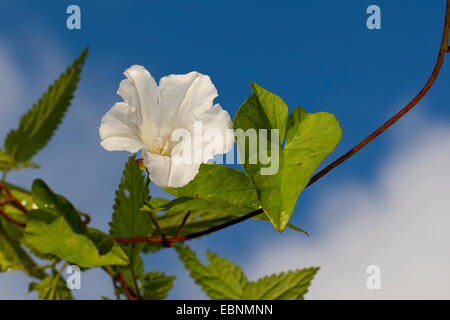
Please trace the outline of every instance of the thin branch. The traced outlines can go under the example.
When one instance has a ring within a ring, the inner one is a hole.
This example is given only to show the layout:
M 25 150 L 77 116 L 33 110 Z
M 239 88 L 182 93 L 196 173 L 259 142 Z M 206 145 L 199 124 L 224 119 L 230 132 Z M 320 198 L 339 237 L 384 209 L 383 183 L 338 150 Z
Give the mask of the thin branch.
M 4 198 L 6 199 L 1 199 L 0 202 L 0 206 L 2 206 L 6 204 L 10 204 L 12 201 L 12 199 L 10 198 Z
M 436 62 L 433 70 L 428 80 L 416 96 L 404 107 L 390 119 L 357 145 L 335 161 L 313 176 L 306 187 L 308 187 L 355 154 L 391 126 L 407 113 L 422 99 L 432 86 L 441 70 L 445 55 L 449 50 L 448 41 L 449 43 L 450 19 L 450 0 L 447 0 L 444 26 L 441 44 Z M 218 231 L 249 219 L 263 213 L 263 209 L 259 209 L 250 213 L 238 218 L 200 232 L 195 233 L 179 237 L 175 237 L 164 239 L 164 243 L 167 242 L 170 244 L 200 237 Z M 152 237 L 142 237 L 138 238 L 119 238 L 113 239 L 117 242 L 125 243 L 140 242 L 152 242 L 163 243 L 163 239 Z
M 28 215 L 28 211 L 25 206 L 23 206 L 21 202 L 14 196 L 6 185 L 2 182 L 0 182 L 0 189 L 4 191 L 9 197 L 11 200 L 10 204 L 11 203 L 12 204 L 24 213 Z
M 449 45 L 448 47 L 450 24 L 450 0 L 447 0 L 445 21 L 442 39 L 436 63 L 432 72 L 428 80 L 416 96 L 404 107 L 396 114 L 366 138 L 342 156 L 312 177 L 308 184 L 308 186 L 312 184 L 355 154 L 386 130 L 412 109 L 422 99 L 432 86 L 439 74 L 446 54 L 448 51 Z
M 125 294 L 126 295 L 128 300 L 137 300 L 137 298 L 133 295 L 129 289 L 126 281 L 124 276 L 120 271 L 118 274 L 119 281 Z
M 1 216 L 6 220 L 22 228 L 25 228 L 26 226 L 26 224 L 20 222 L 14 219 L 4 212 L 3 208 L 0 207 L 0 216 Z
M 186 223 L 188 218 L 189 218 L 191 211 L 188 211 L 186 215 L 184 217 L 181 223 L 177 229 L 174 235 L 174 237 L 178 237 L 179 234 L 183 228 Z
M 148 212 L 148 214 L 152 222 L 155 226 L 158 232 L 161 236 L 161 243 L 164 245 L 162 246 L 170 247 L 170 246 L 169 242 L 168 242 L 164 232 L 163 232 L 158 223 L 151 212 Z
M 91 219 L 89 215 L 85 213 L 80 213 L 80 217 L 81 216 L 85 218 L 83 222 L 84 225 L 88 225 L 91 221 Z
M 180 242 L 203 236 L 208 234 L 213 233 L 231 226 L 239 223 L 263 213 L 263 209 L 259 209 L 252 212 L 233 220 L 228 221 L 217 226 L 215 226 L 206 230 L 191 234 L 182 236 L 167 238 L 164 240 L 170 245 L 177 242 Z M 156 237 L 138 237 L 134 238 L 114 238 L 115 241 L 119 243 L 149 242 L 163 243 L 163 239 Z

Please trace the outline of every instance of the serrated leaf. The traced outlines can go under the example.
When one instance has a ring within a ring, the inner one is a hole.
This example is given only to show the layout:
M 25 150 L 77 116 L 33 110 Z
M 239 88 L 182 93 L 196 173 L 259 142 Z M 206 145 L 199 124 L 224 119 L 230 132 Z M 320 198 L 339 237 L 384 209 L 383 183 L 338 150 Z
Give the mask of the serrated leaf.
M 304 269 L 286 272 L 286 273 L 275 274 L 261 278 L 255 282 L 250 282 L 246 285 L 243 299 L 254 300 L 303 300 L 304 296 L 307 292 L 312 280 L 319 269 L 313 267 Z
M 190 271 L 190 275 L 194 280 L 211 299 L 218 300 L 302 300 L 312 280 L 319 268 L 312 268 L 290 271 L 286 273 L 274 274 L 260 279 L 256 281 L 249 281 L 241 269 L 232 262 L 220 257 L 216 254 L 207 252 L 207 256 L 210 261 L 208 266 L 203 265 L 198 259 L 193 251 L 187 246 L 177 245 L 176 249 L 179 255 L 180 260 L 184 263 L 186 269 Z
M 70 104 L 80 78 L 81 71 L 88 49 L 86 48 L 81 54 L 53 84 L 48 89 L 37 103 L 26 113 L 21 118 L 18 128 L 10 131 L 5 141 L 4 147 L 5 151 L 10 157 L 11 165 L 27 162 L 40 150 L 46 145 L 51 138 L 65 114 Z
M 270 153 L 273 147 L 279 151 L 278 162 L 266 164 L 262 161 L 259 149 L 252 150 L 252 155 L 242 139 L 238 139 L 238 151 L 246 173 L 252 180 L 257 188 L 262 206 L 267 216 L 277 231 L 281 231 L 285 229 L 294 210 L 298 197 L 309 181 L 314 172 L 327 155 L 332 152 L 341 139 L 342 131 L 335 116 L 329 113 L 323 112 L 309 114 L 299 106 L 288 116 L 288 108 L 281 98 L 252 82 L 253 94 L 245 101 L 238 111 L 233 123 L 235 130 L 253 130 L 268 129 L 266 136 L 258 135 L 258 146 L 266 145 L 269 156 L 274 156 Z M 276 168 L 278 163 L 278 171 L 262 174 L 262 170 L 266 170 L 272 166 Z M 279 130 L 279 139 L 272 139 L 271 129 Z M 255 156 L 256 151 L 257 163 L 251 163 L 251 155 Z
M 73 298 L 70 291 L 67 287 L 67 285 L 63 278 L 58 274 L 56 275 L 51 275 L 46 277 L 40 282 L 34 282 L 30 283 L 29 288 L 29 292 L 36 291 L 38 292 L 38 298 L 41 300 L 72 300 Z
M 12 162 L 11 159 L 10 155 L 6 153 L 1 149 L 0 150 L 0 170 L 3 170 L 8 167 L 11 163 Z
M 244 288 L 248 280 L 240 268 L 232 263 L 208 251 L 207 255 L 210 262 L 209 266 L 204 266 L 198 259 L 195 253 L 187 246 L 177 245 L 176 249 L 179 255 L 180 260 L 184 263 L 186 269 L 190 271 L 191 276 L 197 284 L 201 286 L 203 291 L 212 299 L 217 300 L 238 300 L 242 297 Z
M 141 210 L 141 209 L 150 198 L 149 191 L 149 179 L 143 175 L 143 173 L 136 164 L 136 156 L 131 156 L 125 164 L 123 172 L 122 179 L 116 192 L 114 211 L 110 225 L 110 233 L 113 238 L 124 238 L 147 237 L 151 235 L 152 231 L 152 223 L 150 218 L 147 213 Z M 130 245 L 120 244 L 131 259 L 138 254 L 146 243 L 134 243 Z
M 167 276 L 161 272 L 152 271 L 147 273 L 143 276 L 141 281 L 143 289 L 144 297 L 145 300 L 162 300 L 166 298 L 173 286 L 173 281 L 177 277 L 173 276 Z
M 143 248 L 142 247 L 142 252 L 146 254 L 149 253 L 155 253 L 160 250 L 165 248 L 161 243 L 153 242 L 146 242 Z
M 119 246 L 109 236 L 98 230 L 91 228 L 87 228 L 83 223 L 77 211 L 67 199 L 60 195 L 56 194 L 41 180 L 36 180 L 33 183 L 32 194 L 33 200 L 39 209 L 29 211 L 27 224 L 25 230 L 25 241 L 35 249 L 44 254 L 52 254 L 62 259 L 75 264 L 81 267 L 95 267 L 109 265 L 124 265 L 128 264 L 128 258 Z
M 126 281 L 131 284 L 134 283 L 134 279 L 138 279 L 142 277 L 144 273 L 144 263 L 142 258 L 138 255 L 136 255 L 133 260 L 133 264 L 128 266 L 124 266 L 116 267 L 117 271 L 122 273 L 125 277 Z
M 20 163 L 15 163 L 11 156 L 0 149 L 0 170 L 18 170 L 30 168 L 37 169 L 41 167 L 37 164 L 29 161 L 27 161 Z

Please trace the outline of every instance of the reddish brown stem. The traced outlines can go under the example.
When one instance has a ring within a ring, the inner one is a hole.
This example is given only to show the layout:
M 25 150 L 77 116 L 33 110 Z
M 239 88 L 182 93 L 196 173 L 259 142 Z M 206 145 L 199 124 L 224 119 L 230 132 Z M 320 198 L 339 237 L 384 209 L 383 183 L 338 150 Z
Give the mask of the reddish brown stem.
M 79 214 L 83 217 L 84 217 L 84 222 L 83 220 L 84 225 L 88 225 L 91 221 L 91 219 L 89 215 L 84 213 Z
M 429 90 L 439 75 L 444 59 L 445 55 L 448 51 L 448 47 L 450 24 L 450 1 L 447 0 L 445 21 L 442 40 L 437 59 L 433 70 L 428 80 L 416 96 L 404 107 L 396 114 L 354 147 L 342 156 L 316 174 L 309 180 L 308 186 L 312 184 L 355 154 L 386 130 L 412 109 L 425 95 Z
M 17 221 L 11 217 L 3 210 L 3 206 L 7 204 L 12 205 L 21 210 L 24 214 L 28 214 L 28 209 L 20 203 L 20 201 L 16 198 L 13 195 L 7 186 L 1 182 L 0 183 L 0 190 L 3 190 L 8 196 L 8 198 L 2 199 L 0 199 L 0 215 L 2 216 L 8 221 L 22 228 L 26 228 L 26 224 Z M 80 214 L 86 219 L 82 222 L 86 225 L 90 224 L 91 219 L 89 215 L 84 213 Z
M 0 208 L 0 215 L 6 220 L 22 228 L 25 228 L 26 226 L 25 224 L 18 221 L 17 221 L 5 213 L 1 207 Z
M 349 151 L 332 163 L 313 176 L 306 187 L 308 187 L 321 178 L 355 154 L 396 122 L 414 107 L 425 95 L 429 90 L 435 81 L 441 69 L 445 55 L 450 50 L 448 45 L 450 26 L 450 0 L 447 0 L 444 26 L 441 44 L 436 62 L 433 70 L 428 80 L 416 96 L 404 107 L 390 119 Z M 206 230 L 188 235 L 166 239 L 164 241 L 170 244 L 200 237 L 223 229 L 241 222 L 254 217 L 259 214 L 263 213 L 263 209 L 259 209 L 243 216 Z M 140 238 L 116 238 L 115 241 L 123 243 L 138 242 L 154 242 L 163 243 L 162 239 L 151 237 L 142 237 Z
M 119 281 L 126 296 L 128 300 L 138 300 L 132 292 L 130 291 L 124 276 L 120 271 L 118 274 Z
M 162 245 L 166 247 L 170 247 L 170 243 L 168 242 L 164 232 L 162 230 L 159 226 L 158 222 L 156 220 L 151 212 L 148 212 L 148 214 L 151 220 L 157 231 L 161 236 L 161 241 Z
M 0 189 L 3 190 L 8 196 L 10 200 L 11 198 L 10 204 L 12 204 L 24 213 L 28 215 L 28 211 L 25 206 L 22 205 L 20 201 L 16 198 L 14 196 L 6 185 L 1 182 L 0 183 Z
M 170 238 L 163 239 L 158 237 L 148 237 L 126 238 L 115 238 L 114 241 L 121 243 L 146 242 L 154 242 L 163 244 L 166 243 L 170 246 L 174 243 L 189 240 L 194 238 L 198 238 L 205 235 L 216 232 L 251 218 L 264 212 L 261 208 L 252 212 L 238 218 L 213 227 L 200 232 L 182 236 L 177 236 Z
M 189 218 L 191 211 L 188 211 L 186 215 L 184 217 L 181 223 L 177 229 L 174 235 L 174 237 L 178 237 L 179 234 L 182 230 L 187 221 L 188 217 Z

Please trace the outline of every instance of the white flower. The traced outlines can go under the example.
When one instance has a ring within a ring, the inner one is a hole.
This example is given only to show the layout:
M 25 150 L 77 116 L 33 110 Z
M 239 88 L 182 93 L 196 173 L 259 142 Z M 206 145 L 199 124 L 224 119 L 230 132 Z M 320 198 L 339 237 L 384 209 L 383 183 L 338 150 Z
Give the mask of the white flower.
M 145 165 L 150 173 L 150 179 L 159 186 L 182 187 L 195 177 L 198 172 L 200 163 L 213 158 L 215 154 L 227 153 L 232 148 L 235 136 L 225 133 L 233 128 L 229 114 L 217 104 L 213 106 L 213 101 L 217 95 L 217 91 L 208 76 L 193 72 L 183 75 L 170 75 L 161 79 L 158 86 L 148 71 L 142 66 L 135 65 L 127 69 L 124 74 L 128 78 L 121 81 L 118 93 L 125 101 L 116 103 L 103 117 L 100 129 L 101 144 L 107 151 L 119 151 L 124 150 L 134 153 L 142 150 Z M 202 134 L 200 145 L 187 140 L 198 139 L 198 131 L 193 129 L 196 121 L 201 121 L 203 132 L 213 129 L 222 134 L 220 139 L 209 140 Z M 201 152 L 200 161 L 179 162 L 174 160 L 179 156 L 196 152 L 199 147 Z M 173 133 L 182 128 L 193 139 L 183 139 L 173 141 Z

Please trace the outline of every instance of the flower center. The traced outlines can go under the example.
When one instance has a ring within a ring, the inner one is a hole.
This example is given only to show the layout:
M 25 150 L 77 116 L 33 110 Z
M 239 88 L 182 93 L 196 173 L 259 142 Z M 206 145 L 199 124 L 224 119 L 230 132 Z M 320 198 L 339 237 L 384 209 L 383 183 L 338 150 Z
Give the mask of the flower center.
M 172 149 L 174 145 L 173 141 L 171 139 L 170 135 L 166 135 L 161 137 L 156 138 L 151 149 L 150 150 L 152 153 L 157 154 L 164 156 L 168 156 L 170 157 Z

